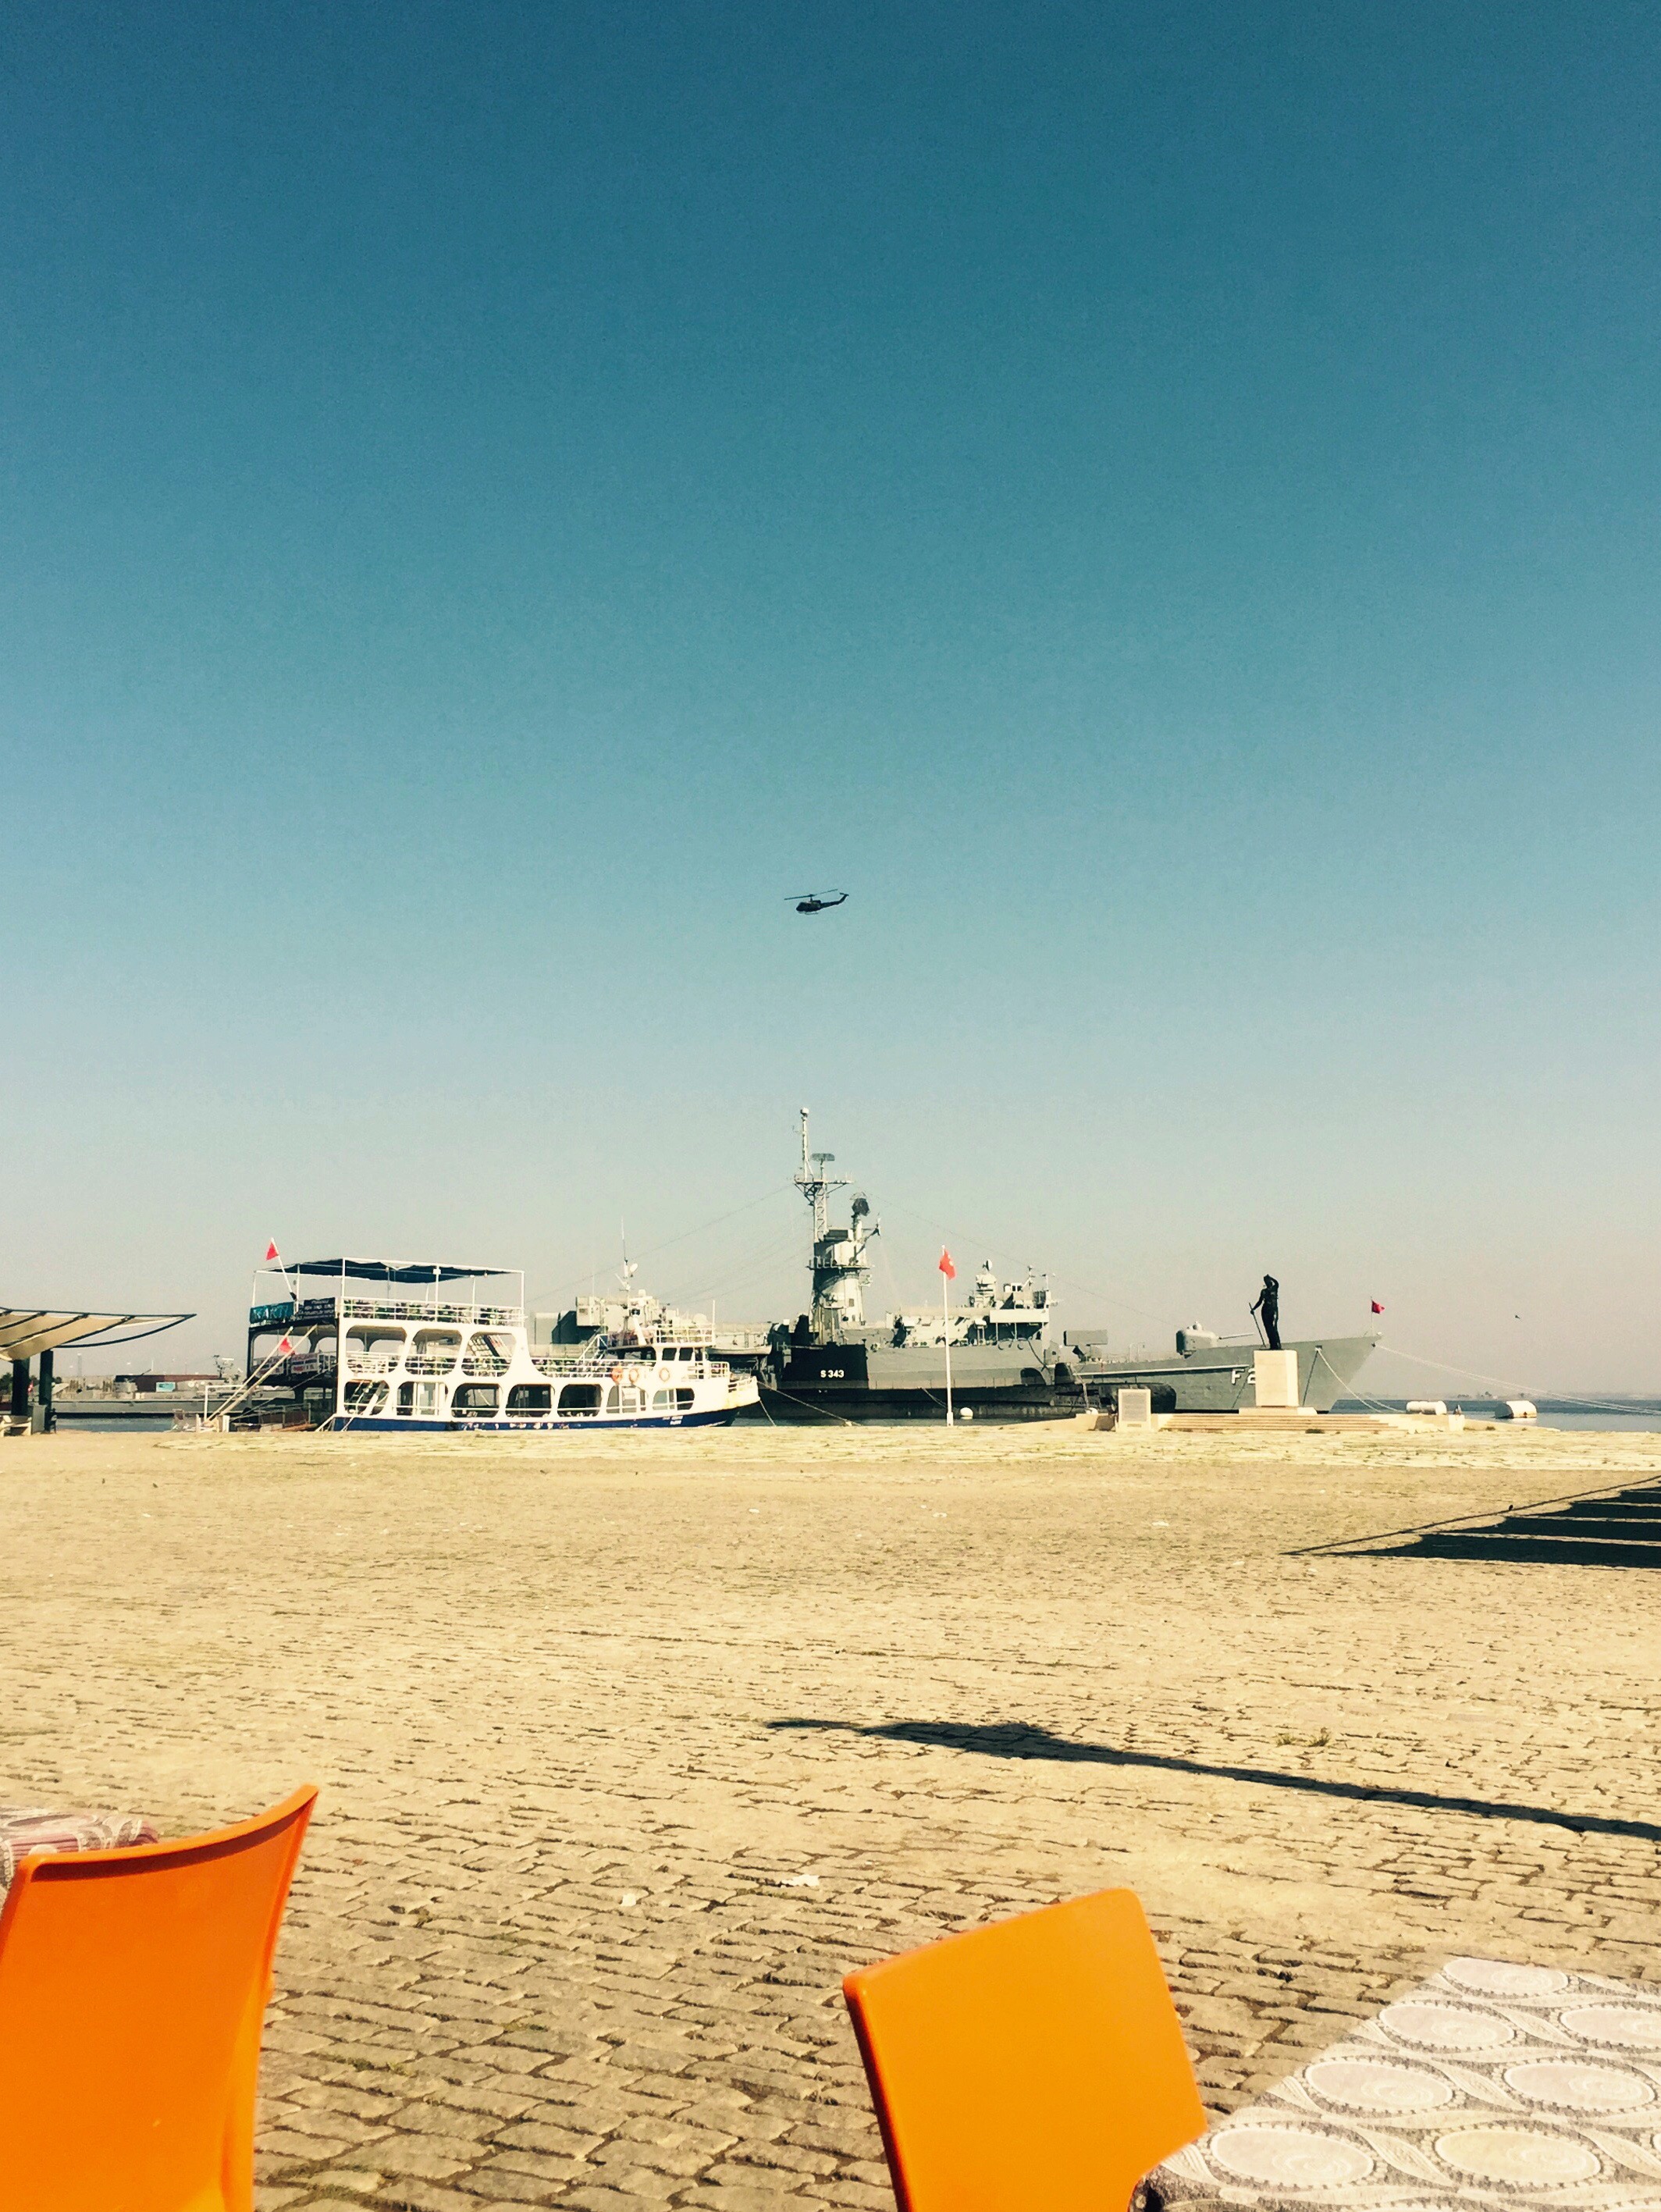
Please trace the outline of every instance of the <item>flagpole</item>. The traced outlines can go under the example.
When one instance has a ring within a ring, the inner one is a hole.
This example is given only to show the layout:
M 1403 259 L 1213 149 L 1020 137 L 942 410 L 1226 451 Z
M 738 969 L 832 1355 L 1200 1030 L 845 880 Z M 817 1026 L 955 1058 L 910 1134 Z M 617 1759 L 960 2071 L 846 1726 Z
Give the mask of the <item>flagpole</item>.
M 946 1358 L 946 1420 L 947 1426 L 953 1424 L 949 1314 L 949 1286 L 951 1277 L 942 1268 L 943 1303 L 943 1316 Z

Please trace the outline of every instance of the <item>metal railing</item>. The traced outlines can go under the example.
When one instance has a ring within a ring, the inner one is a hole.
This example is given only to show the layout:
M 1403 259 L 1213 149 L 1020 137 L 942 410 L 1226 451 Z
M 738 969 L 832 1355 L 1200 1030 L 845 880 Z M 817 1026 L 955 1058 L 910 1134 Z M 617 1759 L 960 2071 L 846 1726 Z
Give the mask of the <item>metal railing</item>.
M 459 1373 L 467 1379 L 492 1378 L 505 1374 L 512 1362 L 501 1355 L 471 1355 L 459 1365 L 456 1355 L 405 1354 L 400 1360 L 396 1347 L 389 1347 L 385 1356 L 349 1352 L 345 1369 L 350 1376 L 383 1377 L 397 1373 L 422 1376 L 447 1376 Z M 334 1363 L 325 1362 L 331 1370 Z
M 503 1306 L 349 1297 L 334 1295 L 301 1301 L 285 1300 L 250 1306 L 249 1327 L 258 1328 L 329 1322 L 344 1317 L 463 1323 L 522 1325 L 524 1310 Z
M 727 1362 L 712 1359 L 702 1354 L 694 1361 L 648 1362 L 641 1358 L 641 1347 L 619 1346 L 615 1349 L 582 1353 L 574 1364 L 562 1365 L 557 1371 L 576 1379 L 611 1379 L 615 1370 L 636 1371 L 641 1386 L 661 1387 L 687 1381 L 719 1379 L 732 1371 Z
M 523 1310 L 502 1306 L 351 1297 L 327 1302 L 332 1314 L 338 1307 L 342 1317 L 518 1326 L 524 1322 Z
M 337 1360 L 332 1354 L 308 1353 L 292 1353 L 265 1365 L 259 1370 L 260 1386 L 279 1387 L 288 1382 L 306 1378 L 331 1381 L 337 1373 Z

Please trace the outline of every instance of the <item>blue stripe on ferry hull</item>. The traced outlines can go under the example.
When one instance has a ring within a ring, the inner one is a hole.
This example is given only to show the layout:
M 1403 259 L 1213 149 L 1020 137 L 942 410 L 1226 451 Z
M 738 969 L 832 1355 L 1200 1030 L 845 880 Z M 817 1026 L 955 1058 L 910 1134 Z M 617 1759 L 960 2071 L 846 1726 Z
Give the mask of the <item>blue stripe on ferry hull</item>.
M 599 1430 L 685 1429 L 711 1425 L 731 1425 L 739 1408 L 720 1408 L 678 1415 L 506 1420 L 440 1420 L 385 1415 L 336 1414 L 321 1425 L 319 1432 L 353 1433 L 469 1433 L 489 1434 L 591 1433 Z

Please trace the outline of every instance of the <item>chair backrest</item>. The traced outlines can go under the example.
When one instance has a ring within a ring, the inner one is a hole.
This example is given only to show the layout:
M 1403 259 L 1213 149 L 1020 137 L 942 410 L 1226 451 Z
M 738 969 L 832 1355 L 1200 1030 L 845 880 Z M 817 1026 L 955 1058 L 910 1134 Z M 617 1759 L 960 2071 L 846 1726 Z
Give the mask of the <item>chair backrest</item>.
M 262 2026 L 279 1924 L 316 1791 L 307 1788 L 259 1819 L 191 1839 L 97 1852 L 27 1858 L 19 1867 L 0 1912 L 0 2206 L 32 2212 L 249 2212 L 252 2202 L 253 2111 Z
M 1133 1892 L 1106 1891 L 964 1933 L 848 1975 L 843 1985 L 876 2107 L 900 2212 L 1123 2212 L 1139 2178 L 1203 2130 L 1207 2124 L 1178 2022 L 1146 1919 Z

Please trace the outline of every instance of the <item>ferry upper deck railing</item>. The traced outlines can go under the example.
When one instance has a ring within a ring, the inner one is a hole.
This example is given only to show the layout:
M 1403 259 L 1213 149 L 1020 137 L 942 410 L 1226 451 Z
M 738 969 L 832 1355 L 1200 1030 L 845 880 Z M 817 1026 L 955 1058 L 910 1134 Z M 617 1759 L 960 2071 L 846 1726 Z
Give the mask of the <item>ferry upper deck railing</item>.
M 480 1325 L 523 1326 L 524 1309 L 496 1305 L 340 1297 L 338 1293 L 324 1297 L 278 1301 L 250 1308 L 249 1324 L 252 1328 L 284 1328 L 347 1319 L 384 1319 L 430 1323 L 443 1322 Z
M 348 1298 L 339 1302 L 343 1317 L 474 1323 L 483 1325 L 523 1326 L 525 1319 L 523 1308 L 477 1304 L 441 1303 Z

